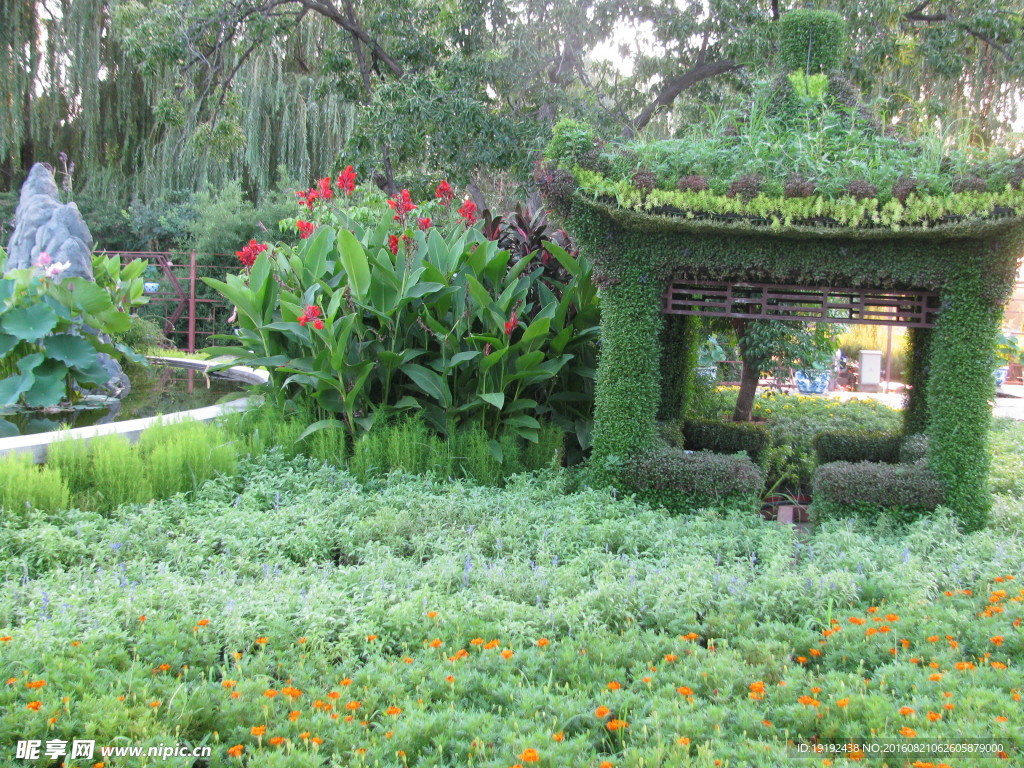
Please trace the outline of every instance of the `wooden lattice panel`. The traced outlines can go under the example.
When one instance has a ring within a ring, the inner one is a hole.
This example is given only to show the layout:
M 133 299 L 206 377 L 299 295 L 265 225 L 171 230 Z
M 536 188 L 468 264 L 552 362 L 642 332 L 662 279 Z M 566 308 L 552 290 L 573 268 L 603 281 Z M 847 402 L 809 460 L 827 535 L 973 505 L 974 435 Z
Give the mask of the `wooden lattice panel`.
M 934 326 L 939 307 L 939 298 L 935 293 L 868 289 L 777 285 L 773 284 L 677 281 L 670 284 L 663 298 L 663 313 L 746 319 L 765 319 L 853 324 L 870 324 L 925 328 Z

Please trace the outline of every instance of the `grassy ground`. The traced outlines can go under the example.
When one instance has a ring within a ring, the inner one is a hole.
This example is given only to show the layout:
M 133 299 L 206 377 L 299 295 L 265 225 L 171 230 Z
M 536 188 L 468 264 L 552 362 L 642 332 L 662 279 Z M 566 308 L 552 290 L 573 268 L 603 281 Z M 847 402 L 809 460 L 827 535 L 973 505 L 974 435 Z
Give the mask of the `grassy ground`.
M 835 522 L 803 540 L 795 531 L 724 510 L 676 518 L 596 490 L 562 496 L 563 479 L 553 474 L 522 478 L 503 489 L 396 476 L 363 486 L 338 469 L 273 453 L 242 464 L 239 476 L 208 482 L 196 497 L 123 507 L 107 515 L 79 512 L 9 518 L 0 530 L 0 762 L 12 764 L 16 739 L 96 738 L 98 744 L 208 744 L 214 748 L 208 766 L 602 766 L 782 766 L 827 764 L 789 760 L 795 748 L 815 741 L 996 738 L 1021 761 L 1024 532 L 1013 515 L 997 516 L 996 528 L 964 537 L 941 516 L 898 532 Z M 107 765 L 193 765 L 192 759 L 132 760 Z M 951 757 L 919 761 L 963 767 L 990 763 Z M 833 759 L 833 765 L 882 765 L 872 760 Z M 910 767 L 916 758 L 897 757 L 885 764 Z M 1006 491 L 1008 508 L 1022 502 Z

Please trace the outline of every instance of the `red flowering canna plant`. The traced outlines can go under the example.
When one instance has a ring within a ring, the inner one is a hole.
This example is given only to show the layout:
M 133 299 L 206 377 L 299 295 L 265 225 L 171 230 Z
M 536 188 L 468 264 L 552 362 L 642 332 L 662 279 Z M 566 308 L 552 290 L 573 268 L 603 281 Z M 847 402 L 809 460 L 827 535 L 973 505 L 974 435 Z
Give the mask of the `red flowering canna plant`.
M 211 354 L 231 356 L 230 362 L 268 367 L 277 398 L 310 400 L 330 417 L 310 429 L 345 426 L 356 438 L 383 416 L 398 412 L 418 412 L 442 435 L 451 435 L 463 422 L 481 421 L 494 439 L 491 450 L 500 451 L 497 440 L 508 431 L 535 441 L 543 421 L 554 422 L 575 435 L 584 448 L 589 442 L 593 376 L 596 363 L 597 299 L 589 265 L 551 242 L 545 248 L 569 275 L 565 283 L 549 285 L 541 280 L 545 269 L 533 259 L 510 260 L 510 254 L 474 228 L 449 222 L 425 227 L 415 219 L 396 235 L 394 218 L 407 215 L 413 202 L 398 194 L 370 224 L 361 224 L 344 211 L 332 211 L 296 249 L 281 245 L 257 255 L 249 275 L 229 275 L 226 281 L 206 280 L 238 307 L 239 327 L 237 345 L 213 348 Z M 476 211 L 464 204 L 460 219 Z

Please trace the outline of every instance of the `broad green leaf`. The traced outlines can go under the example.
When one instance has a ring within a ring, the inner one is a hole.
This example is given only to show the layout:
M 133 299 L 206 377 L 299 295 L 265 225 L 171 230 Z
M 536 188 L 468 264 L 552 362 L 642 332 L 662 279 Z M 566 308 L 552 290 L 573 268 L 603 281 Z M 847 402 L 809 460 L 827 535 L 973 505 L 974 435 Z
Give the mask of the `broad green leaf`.
M 322 419 L 310 425 L 296 438 L 296 442 L 301 442 L 307 437 L 319 431 L 327 429 L 344 429 L 344 423 L 337 419 Z
M 508 352 L 509 348 L 507 347 L 503 347 L 493 351 L 490 355 L 488 355 L 481 361 L 480 366 L 481 372 L 485 372 L 501 360 Z
M 410 363 L 402 366 L 401 370 L 424 392 L 435 399 L 445 409 L 451 405 L 451 393 L 445 380 L 438 374 L 420 365 Z
M 0 407 L 6 407 L 17 403 L 20 398 L 22 393 L 29 389 L 34 382 L 34 377 L 30 374 L 16 374 L 0 381 Z
M 370 286 L 371 275 L 369 266 L 363 246 L 349 230 L 342 230 L 340 234 L 339 250 L 341 263 L 347 274 L 351 291 L 356 300 L 363 301 Z
M 500 410 L 503 408 L 505 401 L 505 395 L 501 392 L 495 392 L 493 393 L 479 393 L 478 397 L 484 401 Z
M 80 336 L 72 334 L 61 333 L 48 336 L 44 341 L 44 347 L 48 357 L 61 361 L 69 366 L 80 368 L 87 367 L 96 357 L 97 352 L 87 340 Z
M 0 356 L 4 356 L 14 348 L 20 340 L 13 335 L 5 333 L 0 333 Z
M 473 350 L 471 351 L 461 352 L 454 355 L 445 363 L 445 371 L 450 371 L 462 363 L 473 359 L 481 354 L 479 351 Z
M 63 281 L 62 285 L 70 290 L 76 304 L 89 314 L 95 315 L 113 308 L 113 303 L 107 291 L 88 280 L 79 277 Z
M 58 320 L 57 314 L 48 306 L 42 303 L 37 303 L 29 306 L 16 308 L 6 313 L 2 318 L 2 327 L 5 332 L 20 341 L 35 341 L 50 333 L 57 324 Z
M 538 338 L 545 336 L 548 332 L 550 328 L 550 318 L 545 317 L 535 319 L 528 327 L 521 338 L 520 343 L 525 345 Z
M 51 407 L 59 404 L 66 394 L 66 381 L 67 367 L 59 361 L 51 360 L 33 372 L 34 381 L 31 387 L 23 393 L 22 397 L 26 405 L 30 407 Z
M 545 241 L 544 248 L 552 254 L 563 268 L 574 278 L 578 278 L 582 274 L 583 269 L 580 263 L 563 249 L 550 241 Z

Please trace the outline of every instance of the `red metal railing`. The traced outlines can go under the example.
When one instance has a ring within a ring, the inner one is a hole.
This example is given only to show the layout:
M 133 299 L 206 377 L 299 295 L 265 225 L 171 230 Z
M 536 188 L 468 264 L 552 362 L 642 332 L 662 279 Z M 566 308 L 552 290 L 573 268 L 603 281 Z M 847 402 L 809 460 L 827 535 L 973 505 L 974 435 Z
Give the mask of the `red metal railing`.
M 231 303 L 208 288 L 202 281 L 201 277 L 212 277 L 223 281 L 225 274 L 241 271 L 242 267 L 201 264 L 197 258 L 203 256 L 231 258 L 221 254 L 200 254 L 196 252 L 146 252 L 107 252 L 111 256 L 117 256 L 123 264 L 139 259 L 145 259 L 159 270 L 158 278 L 146 277 L 146 282 L 160 284 L 156 292 L 147 294 L 150 307 L 162 307 L 163 333 L 178 342 L 184 342 L 186 350 L 193 353 L 197 347 L 197 339 L 225 331 L 225 327 L 218 329 L 218 320 L 223 325 L 234 309 Z M 146 315 L 152 317 L 161 315 L 147 310 Z

